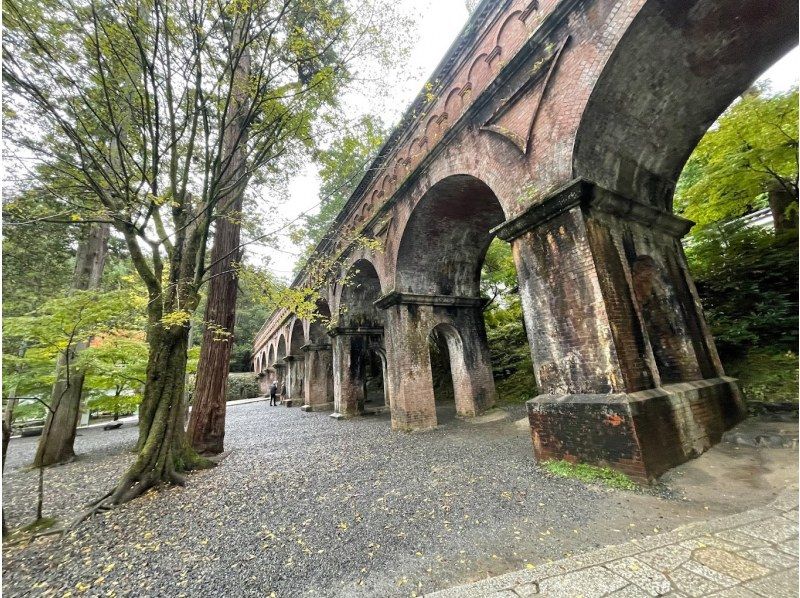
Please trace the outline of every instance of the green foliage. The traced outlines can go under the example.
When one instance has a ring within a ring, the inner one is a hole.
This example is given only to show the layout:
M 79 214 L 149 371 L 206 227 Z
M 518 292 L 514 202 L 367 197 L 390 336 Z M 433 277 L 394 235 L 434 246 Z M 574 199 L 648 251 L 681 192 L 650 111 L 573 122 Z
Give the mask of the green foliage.
M 546 470 L 553 475 L 560 477 L 575 479 L 588 483 L 599 483 L 610 488 L 625 490 L 634 490 L 639 487 L 626 475 L 607 467 L 600 467 L 582 463 L 572 463 L 561 460 L 549 460 L 541 464 Z
M 47 300 L 28 315 L 5 318 L 4 322 L 3 365 L 3 391 L 5 396 L 49 396 L 49 390 L 55 379 L 55 364 L 58 356 L 66 352 L 72 352 L 79 343 L 88 343 L 93 337 L 104 334 L 112 334 L 120 330 L 128 330 L 140 325 L 144 299 L 130 289 L 106 292 L 86 291 L 75 291 L 68 296 Z M 73 361 L 69 364 L 72 372 L 79 364 Z
M 777 235 L 768 229 L 731 224 L 707 228 L 694 234 L 687 248 L 687 255 L 705 313 L 722 358 L 742 355 L 752 346 L 771 346 L 781 350 L 795 350 L 798 339 L 798 268 L 798 239 L 796 230 Z
M 74 250 L 72 245 L 76 231 L 64 226 L 42 223 L 31 226 L 9 225 L 7 221 L 14 219 L 15 210 L 13 201 L 8 201 L 3 208 L 4 219 L 2 253 L 3 258 L 2 293 L 3 298 L 2 309 L 5 317 L 22 315 L 31 311 L 42 301 L 64 295 L 70 286 L 74 264 Z
M 149 350 L 143 333 L 122 331 L 109 335 L 104 335 L 94 339 L 89 347 L 79 355 L 77 366 L 86 372 L 85 385 L 89 395 L 89 406 L 91 410 L 122 414 L 133 412 L 141 401 L 140 393 L 145 383 Z
M 798 192 L 798 88 L 771 96 L 763 89 L 756 87 L 747 93 L 718 119 L 717 123 L 706 133 L 690 157 L 678 182 L 675 198 L 675 210 L 702 226 L 742 216 L 766 205 L 765 191 L 777 186 L 793 194 L 796 200 Z
M 229 401 L 252 398 L 260 396 L 260 392 L 258 380 L 255 373 L 249 372 L 231 373 L 228 377 L 226 395 L 226 400 Z
M 739 387 L 746 401 L 751 403 L 760 402 L 798 402 L 798 388 L 800 381 L 798 374 L 798 356 L 796 351 L 780 351 L 770 347 L 751 349 L 745 356 L 730 358 L 725 364 L 725 369 L 727 374 L 738 379 Z
M 304 216 L 299 235 L 311 250 L 320 241 L 353 192 L 370 165 L 386 136 L 386 129 L 377 117 L 365 116 L 348 127 L 340 129 L 337 136 L 327 149 L 316 152 L 315 159 L 319 166 L 319 175 L 321 180 L 320 195 L 321 199 L 319 212 Z
M 141 395 L 96 395 L 88 399 L 87 405 L 90 412 L 95 413 L 105 413 L 117 415 L 128 415 L 134 413 L 140 404 L 142 399 Z
M 537 390 L 530 349 L 524 324 L 521 303 L 518 291 L 516 270 L 509 244 L 496 238 L 488 249 L 482 270 L 481 283 L 482 294 L 488 297 L 490 302 L 484 314 L 490 351 L 496 386 L 500 403 L 521 403 L 537 395 Z
M 46 407 L 41 403 L 37 401 L 27 400 L 21 400 L 14 408 L 12 421 L 16 423 L 20 422 L 24 422 L 32 420 L 44 420 L 47 414 Z

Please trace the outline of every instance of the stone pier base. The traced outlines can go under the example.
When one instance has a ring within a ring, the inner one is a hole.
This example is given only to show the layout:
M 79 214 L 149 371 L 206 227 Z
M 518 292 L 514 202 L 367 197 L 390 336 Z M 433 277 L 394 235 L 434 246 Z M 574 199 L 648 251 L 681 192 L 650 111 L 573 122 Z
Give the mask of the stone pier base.
M 314 404 L 306 404 L 301 407 L 301 411 L 308 412 L 316 412 L 333 411 L 334 407 L 334 402 L 327 402 L 326 403 Z
M 556 459 L 607 466 L 620 471 L 641 482 L 652 481 L 669 469 L 699 455 L 721 440 L 723 433 L 743 419 L 746 413 L 735 379 L 727 377 L 674 384 L 633 393 L 604 395 L 582 394 L 557 396 L 541 395 L 529 401 L 527 405 L 535 456 L 538 461 Z

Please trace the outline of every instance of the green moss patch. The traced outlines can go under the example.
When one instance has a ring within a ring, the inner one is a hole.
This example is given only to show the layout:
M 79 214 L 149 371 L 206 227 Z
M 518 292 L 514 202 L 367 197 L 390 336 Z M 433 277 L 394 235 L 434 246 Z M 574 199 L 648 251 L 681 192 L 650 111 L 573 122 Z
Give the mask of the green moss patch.
M 549 460 L 541 464 L 550 474 L 561 477 L 576 479 L 588 483 L 600 483 L 611 488 L 626 490 L 634 490 L 638 488 L 637 484 L 626 475 L 607 467 L 600 467 L 582 463 L 572 463 L 562 460 Z

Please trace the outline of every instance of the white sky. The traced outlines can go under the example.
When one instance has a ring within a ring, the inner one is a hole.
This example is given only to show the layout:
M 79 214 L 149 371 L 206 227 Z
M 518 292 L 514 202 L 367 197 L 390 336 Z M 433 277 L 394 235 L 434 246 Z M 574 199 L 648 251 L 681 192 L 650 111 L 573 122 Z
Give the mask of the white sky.
M 411 103 L 460 31 L 467 19 L 466 0 L 397 0 L 410 9 L 422 15 L 406 72 L 412 74 L 403 78 L 400 73 L 388 78 L 397 81 L 386 91 L 391 103 L 378 113 L 387 125 L 396 123 L 407 107 Z M 314 165 L 309 165 L 292 179 L 289 185 L 289 200 L 279 203 L 278 212 L 283 219 L 290 221 L 317 204 L 320 183 Z M 288 239 L 288 231 L 279 235 L 279 251 L 272 251 L 249 245 L 249 260 L 258 262 L 266 254 L 270 255 L 272 272 L 290 282 L 291 274 L 301 248 Z M 761 79 L 769 79 L 773 90 L 783 90 L 797 84 L 800 59 L 800 49 L 795 48 L 766 72 Z M 364 104 L 355 99 L 354 105 Z

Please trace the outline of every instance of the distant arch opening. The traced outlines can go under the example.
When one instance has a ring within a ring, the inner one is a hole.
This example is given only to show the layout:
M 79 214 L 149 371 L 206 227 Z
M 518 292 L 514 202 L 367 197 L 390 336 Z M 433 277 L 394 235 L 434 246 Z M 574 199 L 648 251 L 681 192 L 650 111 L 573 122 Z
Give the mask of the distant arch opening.
M 345 282 L 341 294 L 337 326 L 337 337 L 340 351 L 347 353 L 339 358 L 347 364 L 342 383 L 342 399 L 345 403 L 344 409 L 359 414 L 382 411 L 388 404 L 385 380 L 384 328 L 385 324 L 385 313 L 374 305 L 381 295 L 380 279 L 374 265 L 367 260 L 361 258 L 352 265 L 345 276 Z

